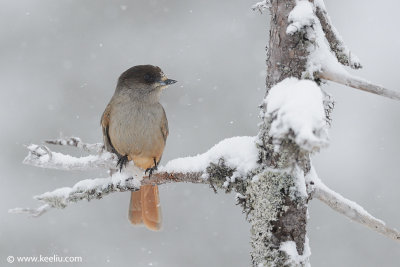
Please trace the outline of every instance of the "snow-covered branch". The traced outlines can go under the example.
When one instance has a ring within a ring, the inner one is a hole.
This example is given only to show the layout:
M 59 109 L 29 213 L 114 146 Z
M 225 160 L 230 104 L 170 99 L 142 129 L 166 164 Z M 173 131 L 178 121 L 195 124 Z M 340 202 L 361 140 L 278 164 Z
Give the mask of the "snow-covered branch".
M 360 68 L 361 66 L 355 56 L 351 54 L 349 50 L 344 44 L 338 33 L 331 24 L 322 0 L 314 0 L 314 11 L 311 3 L 307 1 L 299 1 L 296 6 L 289 15 L 288 19 L 290 23 L 286 31 L 289 34 L 293 34 L 299 30 L 305 31 L 310 42 L 309 49 L 310 54 L 308 58 L 307 69 L 303 74 L 303 78 L 318 78 L 335 82 L 357 89 L 372 93 L 396 100 L 400 100 L 400 92 L 387 89 L 381 86 L 375 85 L 361 78 L 356 77 L 347 72 L 343 65 L 348 65 L 354 68 Z
M 265 0 L 258 2 L 252 6 L 252 10 L 254 11 L 258 10 L 260 13 L 264 13 L 262 12 L 266 10 L 270 7 L 270 0 Z
M 363 68 L 357 56 L 353 54 L 345 44 L 342 38 L 339 34 L 335 27 L 334 27 L 328 14 L 323 0 L 313 0 L 315 7 L 315 13 L 321 24 L 324 33 L 331 49 L 340 63 L 346 66 L 350 66 L 351 68 L 356 69 Z
M 83 200 L 101 199 L 109 194 L 116 192 L 134 191 L 139 190 L 141 185 L 154 184 L 162 185 L 161 184 L 176 182 L 199 183 L 210 184 L 209 180 L 201 172 L 181 173 L 170 173 L 162 172 L 156 173 L 149 179 L 142 179 L 143 175 L 143 171 L 130 165 L 123 173 L 116 172 L 111 177 L 105 178 L 100 178 L 83 180 L 71 187 L 65 187 L 61 188 L 35 196 L 34 198 L 46 204 L 34 209 L 26 208 L 17 208 L 8 210 L 11 213 L 26 213 L 36 217 L 40 216 L 50 209 L 53 208 L 61 209 L 66 207 L 71 203 Z
M 104 152 L 104 145 L 101 143 L 90 144 L 82 142 L 82 140 L 78 137 L 69 137 L 65 138 L 60 138 L 56 139 L 46 140 L 45 143 L 53 145 L 68 146 L 76 147 L 86 152 L 91 153 L 99 153 Z
M 258 166 L 258 152 L 255 141 L 255 137 L 233 137 L 222 141 L 203 154 L 191 157 L 180 158 L 169 161 L 165 166 L 159 166 L 158 172 L 154 173 L 150 179 L 138 168 L 131 163 L 122 173 L 113 171 L 111 176 L 107 178 L 85 179 L 70 187 L 61 188 L 33 197 L 45 204 L 35 209 L 23 208 L 10 209 L 10 213 L 27 213 L 33 216 L 39 216 L 52 208 L 64 208 L 71 203 L 83 200 L 100 199 L 109 194 L 115 192 L 134 191 L 139 190 L 141 185 L 152 184 L 162 184 L 174 182 L 200 183 L 207 184 L 214 188 L 221 188 L 228 192 L 234 189 L 241 191 L 234 186 L 240 185 L 250 172 Z M 45 168 L 65 170 L 115 169 L 116 161 L 116 156 L 101 149 L 101 144 L 85 144 L 78 138 L 68 138 L 45 142 L 57 145 L 69 145 L 89 151 L 98 151 L 99 155 L 91 155 L 84 157 L 75 157 L 52 151 L 47 146 L 32 145 L 28 146 L 28 155 L 23 162 L 29 165 Z M 70 140 L 80 140 L 74 143 Z
M 44 168 L 64 170 L 74 170 L 109 169 L 115 169 L 116 163 L 116 155 L 112 154 L 108 152 L 104 151 L 96 155 L 90 155 L 82 157 L 75 157 L 57 152 L 51 151 L 47 146 L 31 144 L 27 148 L 29 151 L 27 156 L 23 162 L 25 164 Z M 94 146 L 98 144 L 93 144 Z
M 400 100 L 400 92 L 391 90 L 378 85 L 373 84 L 361 78 L 352 75 L 347 72 L 333 72 L 328 70 L 324 70 L 316 74 L 319 78 L 331 81 L 344 85 L 371 93 L 386 97 L 392 99 L 396 100 Z
M 371 229 L 399 242 L 400 240 L 400 233 L 398 230 L 388 227 L 383 221 L 378 219 L 374 217 L 370 214 L 362 207 L 358 204 L 342 196 L 338 193 L 332 190 L 325 185 L 318 177 L 313 167 L 310 172 L 306 178 L 307 183 L 309 184 L 309 191 L 312 195 L 314 197 L 318 199 L 336 211 L 342 214 L 352 220 L 368 227 Z

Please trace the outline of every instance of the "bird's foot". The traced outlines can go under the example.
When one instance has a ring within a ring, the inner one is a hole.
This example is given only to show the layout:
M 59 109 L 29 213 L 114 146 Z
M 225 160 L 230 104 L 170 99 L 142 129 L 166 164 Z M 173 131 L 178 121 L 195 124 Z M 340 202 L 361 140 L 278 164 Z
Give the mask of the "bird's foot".
M 150 168 L 148 168 L 145 170 L 145 174 L 147 174 L 148 171 L 149 173 L 149 179 L 150 179 L 153 172 L 158 169 L 158 163 L 157 163 L 155 158 L 153 158 L 154 164 L 154 166 Z
M 153 157 L 154 167 L 152 167 L 156 170 L 158 170 L 158 164 L 155 157 L 154 159 Z
M 149 173 L 149 179 L 150 179 L 152 174 L 155 169 L 156 171 L 156 168 L 154 167 L 150 167 L 152 168 L 148 168 L 145 170 L 145 174 L 147 174 L 148 171 Z
M 127 155 L 119 157 L 117 163 L 116 167 L 118 168 L 119 165 L 119 169 L 121 173 L 123 167 L 126 167 L 127 164 L 129 160 L 128 161 L 128 156 Z

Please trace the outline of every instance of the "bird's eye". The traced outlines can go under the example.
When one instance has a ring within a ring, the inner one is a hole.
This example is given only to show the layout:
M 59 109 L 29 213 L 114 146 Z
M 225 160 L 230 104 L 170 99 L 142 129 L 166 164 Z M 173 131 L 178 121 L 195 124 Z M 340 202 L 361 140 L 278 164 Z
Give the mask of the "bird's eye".
M 149 74 L 145 74 L 144 76 L 144 80 L 147 82 L 154 82 L 154 77 L 153 76 Z

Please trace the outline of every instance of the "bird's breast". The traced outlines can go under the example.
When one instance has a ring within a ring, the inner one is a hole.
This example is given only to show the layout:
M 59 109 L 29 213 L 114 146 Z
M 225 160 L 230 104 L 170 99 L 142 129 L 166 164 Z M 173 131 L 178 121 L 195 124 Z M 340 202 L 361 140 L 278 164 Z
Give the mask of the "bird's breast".
M 165 144 L 165 142 L 161 130 L 161 125 L 163 116 L 161 104 L 157 103 L 158 105 L 135 103 L 131 103 L 121 104 L 117 106 L 111 111 L 110 122 L 110 135 L 111 141 L 116 150 L 122 155 L 150 157 L 161 157 Z

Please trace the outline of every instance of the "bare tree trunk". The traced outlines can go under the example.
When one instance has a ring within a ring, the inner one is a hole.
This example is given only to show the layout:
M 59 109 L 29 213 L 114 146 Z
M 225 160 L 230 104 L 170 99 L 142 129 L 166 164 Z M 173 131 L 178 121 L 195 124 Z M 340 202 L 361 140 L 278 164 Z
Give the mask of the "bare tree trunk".
M 281 247 L 284 242 L 291 241 L 295 243 L 298 255 L 303 255 L 305 251 L 307 214 L 307 199 L 294 191 L 297 177 L 291 173 L 284 170 L 295 169 L 297 165 L 305 175 L 310 169 L 309 153 L 303 151 L 293 142 L 288 139 L 282 142 L 279 152 L 275 152 L 269 132 L 270 128 L 270 120 L 265 117 L 259 134 L 260 142 L 259 149 L 264 170 L 258 176 L 257 181 L 249 184 L 248 192 L 249 220 L 251 224 L 251 239 L 252 249 L 251 256 L 253 266 L 305 266 L 308 262 L 307 254 L 304 261 L 298 264 L 292 263 L 290 257 Z M 288 35 L 286 31 L 288 24 L 288 14 L 295 6 L 295 0 L 282 1 L 272 0 L 270 8 L 271 16 L 269 46 L 267 50 L 267 64 L 268 70 L 266 84 L 267 88 L 266 95 L 271 87 L 288 77 L 295 77 L 300 79 L 306 68 L 307 54 L 307 42 L 303 32 L 299 31 L 293 35 Z M 265 104 L 262 111 L 266 112 Z

